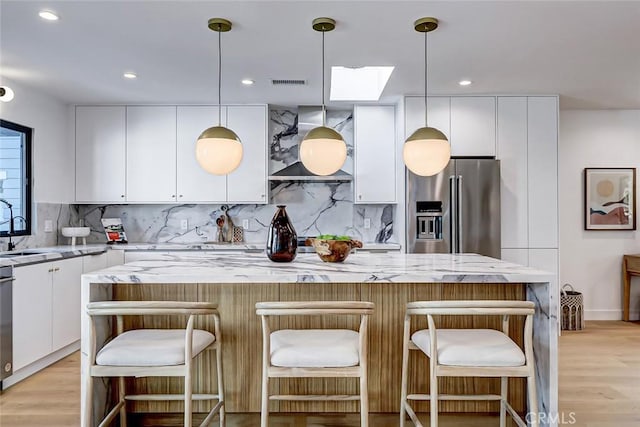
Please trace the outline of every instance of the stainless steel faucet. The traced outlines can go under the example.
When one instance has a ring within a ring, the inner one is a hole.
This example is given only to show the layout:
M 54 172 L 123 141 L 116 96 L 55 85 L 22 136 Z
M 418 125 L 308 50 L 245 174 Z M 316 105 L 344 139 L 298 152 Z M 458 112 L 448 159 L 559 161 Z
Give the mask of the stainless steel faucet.
M 8 202 L 8 201 L 4 199 L 0 199 L 0 202 L 4 203 L 9 209 L 10 211 L 9 230 L 8 235 L 9 239 L 7 251 L 12 251 L 17 246 L 12 242 L 11 237 L 15 234 L 14 223 L 14 218 L 12 208 L 12 204 Z

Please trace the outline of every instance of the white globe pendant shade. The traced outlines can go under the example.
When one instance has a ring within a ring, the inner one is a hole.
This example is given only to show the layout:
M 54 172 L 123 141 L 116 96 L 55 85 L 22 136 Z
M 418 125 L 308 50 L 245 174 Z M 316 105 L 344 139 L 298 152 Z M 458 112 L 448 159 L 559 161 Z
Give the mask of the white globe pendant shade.
M 450 160 L 451 155 L 450 150 L 450 145 L 445 135 L 437 129 L 429 127 L 424 127 L 415 131 L 406 141 L 403 148 L 403 160 L 409 170 L 415 174 L 421 176 L 431 176 L 440 172 L 446 167 Z
M 313 174 L 323 176 L 330 175 L 338 171 L 343 165 L 347 156 L 347 147 L 341 135 L 333 129 L 323 126 L 311 130 L 307 134 L 300 145 L 299 152 L 300 159 L 304 166 Z
M 238 136 L 230 129 L 220 126 L 216 126 L 207 129 L 200 135 L 196 143 L 196 158 L 200 166 L 209 173 L 216 175 L 225 175 L 231 173 L 239 166 L 243 156 L 243 147 Z

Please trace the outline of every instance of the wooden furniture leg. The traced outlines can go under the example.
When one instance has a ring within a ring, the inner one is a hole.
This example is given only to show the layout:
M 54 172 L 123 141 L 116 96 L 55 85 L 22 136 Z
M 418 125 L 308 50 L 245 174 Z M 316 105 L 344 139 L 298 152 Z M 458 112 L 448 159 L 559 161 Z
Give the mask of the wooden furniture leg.
M 630 309 L 630 282 L 631 278 L 629 273 L 627 269 L 627 258 L 626 255 L 623 259 L 622 265 L 623 287 L 623 321 L 629 321 L 630 319 L 629 313 Z

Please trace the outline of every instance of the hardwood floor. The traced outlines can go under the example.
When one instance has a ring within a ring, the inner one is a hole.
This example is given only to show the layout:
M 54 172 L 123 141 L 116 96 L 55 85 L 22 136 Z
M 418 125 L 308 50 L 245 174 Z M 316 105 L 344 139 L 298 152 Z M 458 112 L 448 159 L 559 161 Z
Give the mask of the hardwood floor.
M 587 322 L 586 330 L 578 332 L 564 332 L 560 340 L 560 415 L 564 417 L 564 425 L 573 425 L 583 427 L 640 427 L 640 324 L 621 322 Z M 79 426 L 79 353 L 75 353 L 50 367 L 12 387 L 0 395 L 0 427 Z M 271 419 L 271 427 L 347 427 L 359 425 L 358 417 L 350 415 L 294 415 L 274 415 Z M 449 415 L 441 417 L 441 427 L 485 427 L 498 425 L 497 416 Z M 259 425 L 259 416 L 255 414 L 230 414 L 228 427 L 251 427 Z M 397 415 L 375 415 L 371 417 L 371 427 L 389 427 L 398 425 Z
M 585 330 L 577 332 L 564 331 L 560 341 L 560 364 L 559 387 L 560 409 L 565 415 L 565 421 L 569 420 L 571 412 L 575 413 L 576 425 L 583 427 L 640 427 L 640 323 L 598 321 L 600 322 L 587 322 Z

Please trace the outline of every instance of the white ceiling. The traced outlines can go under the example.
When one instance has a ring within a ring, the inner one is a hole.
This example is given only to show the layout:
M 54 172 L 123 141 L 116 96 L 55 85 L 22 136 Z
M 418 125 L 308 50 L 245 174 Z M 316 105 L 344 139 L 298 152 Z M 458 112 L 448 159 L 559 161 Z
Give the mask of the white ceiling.
M 396 65 L 381 100 L 395 100 L 401 94 L 423 94 L 423 36 L 413 31 L 413 20 L 430 15 L 441 20 L 440 28 L 429 36 L 429 94 L 561 94 L 561 108 L 640 108 L 640 1 L 632 1 L 306 1 L 24 1 L 1 0 L 0 5 L 0 75 L 39 89 L 70 103 L 215 103 L 217 99 L 217 35 L 207 28 L 207 19 L 221 16 L 234 22 L 233 32 L 223 34 L 223 103 L 269 103 L 279 105 L 320 104 L 320 34 L 310 29 L 313 17 L 330 16 L 337 20 L 336 30 L 326 35 L 327 66 Z M 305 87 L 272 87 L 271 78 L 308 80 Z M 37 14 L 43 7 L 56 11 L 61 18 L 56 22 L 44 22 Z M 121 77 L 124 70 L 134 70 L 140 76 L 134 82 Z M 465 77 L 475 82 L 464 89 L 456 83 Z M 239 81 L 250 77 L 257 83 L 247 88 Z

